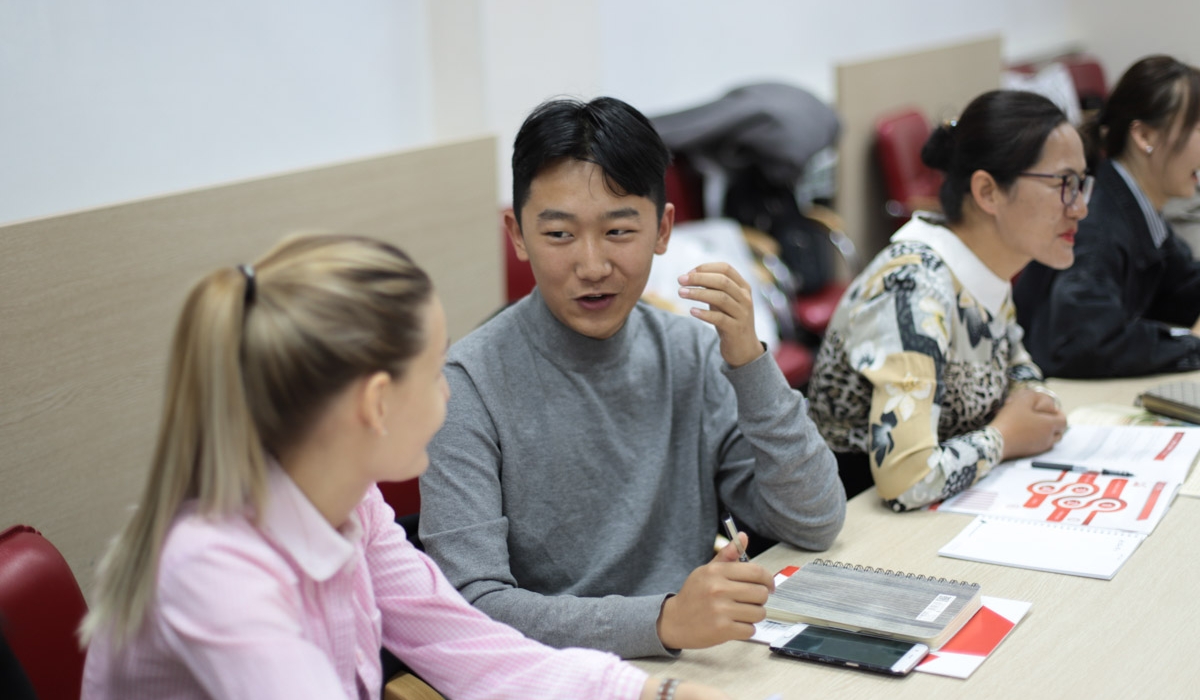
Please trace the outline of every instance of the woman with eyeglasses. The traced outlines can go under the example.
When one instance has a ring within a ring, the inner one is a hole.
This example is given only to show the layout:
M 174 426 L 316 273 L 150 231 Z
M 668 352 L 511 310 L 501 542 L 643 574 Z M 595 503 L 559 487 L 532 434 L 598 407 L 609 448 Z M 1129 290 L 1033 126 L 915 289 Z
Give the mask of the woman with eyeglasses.
M 1200 71 L 1167 56 L 1151 56 L 1138 61 L 1121 77 L 1103 109 L 1085 131 L 1097 181 L 1092 214 L 1080 227 L 1075 266 L 1063 271 L 1035 263 L 1020 276 L 1015 295 L 1021 325 L 1027 330 L 1028 349 L 1048 375 L 1067 377 L 1129 376 L 1200 369 L 1200 338 L 1195 336 L 1200 307 L 1200 268 L 1187 245 L 1175 235 L 1160 213 L 1169 198 L 1194 196 L 1200 167 Z
M 956 121 L 937 127 L 923 148 L 922 161 L 946 174 L 939 196 L 944 215 L 918 212 L 849 287 L 834 315 L 822 345 L 808 392 L 811 414 L 836 457 L 848 497 L 875 485 L 888 506 L 897 512 L 921 507 L 963 491 L 1002 460 L 1041 453 L 1060 439 L 1067 423 L 1055 396 L 1042 385 L 1042 374 L 1023 348 L 1008 281 L 1033 259 L 1056 269 L 1071 266 L 1077 224 L 1085 217 L 1091 188 L 1081 139 L 1059 108 L 1043 97 L 1028 92 L 992 91 L 975 98 Z

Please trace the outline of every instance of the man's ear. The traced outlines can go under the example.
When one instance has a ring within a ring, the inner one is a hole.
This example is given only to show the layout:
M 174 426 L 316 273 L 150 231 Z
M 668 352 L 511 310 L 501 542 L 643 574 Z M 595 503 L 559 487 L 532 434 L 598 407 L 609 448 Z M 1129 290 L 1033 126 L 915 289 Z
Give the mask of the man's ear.
M 665 253 L 667 249 L 670 236 L 673 228 L 675 213 L 675 206 L 671 203 L 666 203 L 664 207 L 664 211 L 659 223 L 655 247 L 655 253 L 661 255 Z
M 511 206 L 503 211 L 503 224 L 509 239 L 515 250 L 518 260 L 525 262 L 529 261 L 529 257 L 525 247 L 525 243 L 518 219 L 514 209 Z
M 359 393 L 358 404 L 358 414 L 365 427 L 381 436 L 386 435 L 387 395 L 387 390 L 392 380 L 391 375 L 383 371 L 377 371 L 364 379 Z
M 970 192 L 977 207 L 987 214 L 995 216 L 997 212 L 1000 198 L 1005 195 L 1004 191 L 1000 188 L 991 174 L 983 170 L 977 170 L 971 175 L 970 184 Z

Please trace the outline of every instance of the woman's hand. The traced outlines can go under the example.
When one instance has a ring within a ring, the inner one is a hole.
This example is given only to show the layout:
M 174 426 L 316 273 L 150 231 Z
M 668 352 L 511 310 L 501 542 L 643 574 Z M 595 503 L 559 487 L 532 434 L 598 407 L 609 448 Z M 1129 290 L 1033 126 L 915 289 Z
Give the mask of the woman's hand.
M 1046 394 L 1028 389 L 1021 389 L 1008 398 L 990 425 L 1000 432 L 1004 440 L 1003 460 L 1029 456 L 1042 453 L 1051 448 L 1060 440 L 1067 427 L 1066 417 L 1052 397 Z

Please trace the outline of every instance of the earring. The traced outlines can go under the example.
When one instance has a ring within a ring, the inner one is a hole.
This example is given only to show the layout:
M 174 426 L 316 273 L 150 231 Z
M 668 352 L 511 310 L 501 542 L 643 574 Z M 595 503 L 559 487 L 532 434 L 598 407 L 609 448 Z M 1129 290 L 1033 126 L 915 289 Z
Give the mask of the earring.
M 376 432 L 379 437 L 386 437 L 388 434 L 385 428 L 381 425 L 377 427 Z
M 1146 146 L 1145 150 L 1147 154 L 1151 154 L 1153 150 L 1153 146 Z

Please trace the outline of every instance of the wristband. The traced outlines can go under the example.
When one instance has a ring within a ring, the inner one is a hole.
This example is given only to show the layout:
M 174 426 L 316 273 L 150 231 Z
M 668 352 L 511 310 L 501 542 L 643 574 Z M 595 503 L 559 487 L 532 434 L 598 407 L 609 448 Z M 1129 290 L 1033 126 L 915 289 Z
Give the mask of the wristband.
M 674 700 L 677 688 L 681 682 L 679 679 L 669 678 L 664 680 L 660 683 L 656 697 L 656 700 Z

